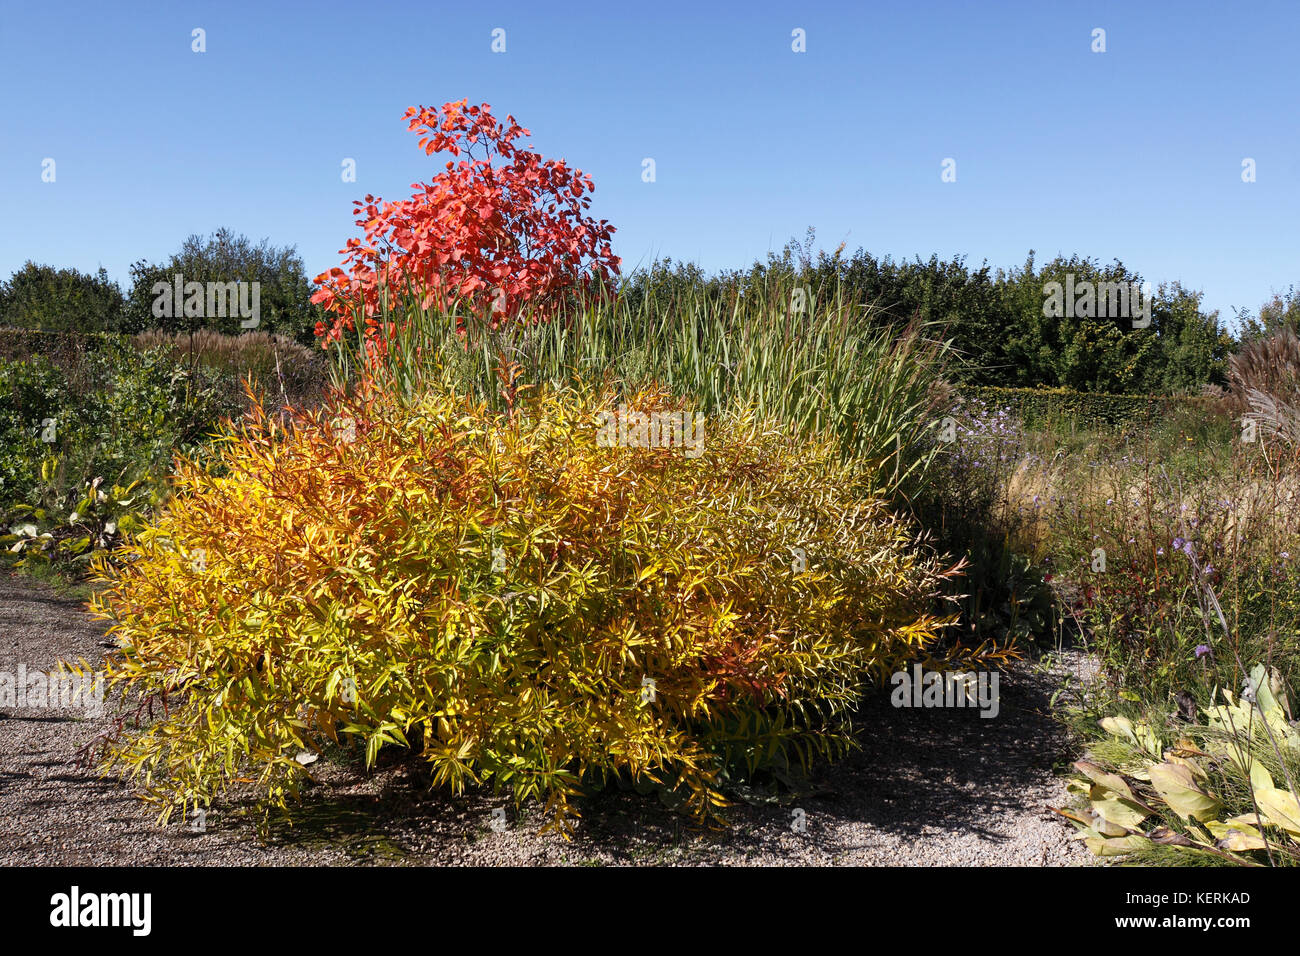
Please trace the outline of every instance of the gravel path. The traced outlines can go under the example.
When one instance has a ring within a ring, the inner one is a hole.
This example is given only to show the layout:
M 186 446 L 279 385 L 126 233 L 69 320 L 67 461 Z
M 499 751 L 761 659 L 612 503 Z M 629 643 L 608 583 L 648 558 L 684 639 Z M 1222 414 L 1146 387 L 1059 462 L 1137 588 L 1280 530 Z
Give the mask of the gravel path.
M 1071 760 L 1068 741 L 1046 710 L 1064 670 L 1022 666 L 1002 676 L 999 716 L 982 720 L 976 710 L 894 709 L 885 692 L 865 704 L 861 750 L 816 774 L 813 790 L 785 803 L 737 804 L 730 832 L 695 833 L 651 797 L 615 791 L 592 800 L 573 840 L 537 835 L 539 816 L 510 817 L 501 833 L 491 827 L 493 808 L 503 803 L 486 792 L 455 797 L 429 792 L 418 761 L 394 761 L 369 775 L 321 760 L 321 785 L 310 791 L 291 828 L 276 824 L 263 840 L 242 813 L 248 804 L 230 799 L 209 812 L 204 833 L 192 832 L 188 821 L 157 827 L 152 812 L 120 782 L 73 766 L 75 751 L 108 726 L 108 717 L 88 718 L 83 711 L 0 707 L 0 865 L 272 865 L 364 863 L 506 865 L 674 864 L 679 865 L 1089 865 L 1091 858 L 1048 807 L 1064 801 L 1063 782 L 1053 773 Z M 57 660 L 83 659 L 98 667 L 108 646 L 102 631 L 75 601 L 58 597 L 46 587 L 0 573 L 0 672 L 50 671 Z M 807 828 L 797 833 L 793 824 L 800 809 Z M 1066 656 L 1064 669 L 1077 669 L 1083 662 Z

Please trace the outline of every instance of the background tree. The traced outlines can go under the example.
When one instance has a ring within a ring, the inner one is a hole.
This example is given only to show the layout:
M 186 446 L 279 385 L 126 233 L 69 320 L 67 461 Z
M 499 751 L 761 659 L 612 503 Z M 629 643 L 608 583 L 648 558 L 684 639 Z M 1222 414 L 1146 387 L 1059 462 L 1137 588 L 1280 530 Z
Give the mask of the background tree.
M 1143 390 L 1153 393 L 1197 392 L 1205 383 L 1224 387 L 1228 382 L 1228 360 L 1235 347 L 1233 337 L 1221 323 L 1217 311 L 1203 312 L 1201 307 L 1202 293 L 1187 290 L 1178 282 L 1160 285 L 1155 303 L 1153 327 L 1157 329 L 1162 351 L 1158 375 L 1152 373 Z
M 1068 258 L 1059 256 L 1035 270 L 1032 254 L 1023 268 L 1000 276 L 1007 313 L 1003 332 L 1012 361 L 1010 385 L 1064 387 L 1076 390 L 1115 393 L 1143 392 L 1162 356 L 1154 314 L 1149 328 L 1133 328 L 1134 310 L 1125 315 L 1110 313 L 1100 301 L 1094 302 L 1093 315 L 1079 314 L 1073 303 L 1062 301 L 1064 315 L 1045 314 L 1049 283 L 1061 283 L 1063 301 L 1070 285 L 1077 291 L 1087 282 L 1095 289 L 1102 283 L 1121 283 L 1127 290 L 1142 286 L 1142 276 L 1127 269 L 1119 260 L 1104 268 L 1098 261 L 1074 255 Z
M 244 332 L 239 315 L 186 318 L 182 310 L 175 307 L 171 318 L 158 318 L 153 312 L 155 282 L 171 284 L 176 273 L 182 275 L 185 282 L 260 282 L 260 306 L 258 330 L 287 336 L 309 345 L 314 339 L 313 329 L 325 314 L 310 301 L 315 289 L 294 246 L 274 247 L 265 239 L 255 245 L 245 236 L 222 227 L 206 239 L 196 233 L 188 237 L 177 252 L 161 265 L 139 260 L 131 266 L 132 288 L 126 311 L 132 331 L 155 328 L 176 332 L 202 327 L 230 335 Z
M 6 282 L 0 283 L 0 325 L 52 331 L 73 331 L 88 332 L 121 331 L 124 318 L 124 298 L 121 288 L 110 280 L 103 266 L 93 276 L 71 268 L 61 269 L 28 261 Z
M 1243 343 L 1268 336 L 1284 328 L 1289 328 L 1294 332 L 1300 332 L 1300 291 L 1291 285 L 1285 294 L 1275 292 L 1260 308 L 1258 315 L 1253 315 L 1248 309 L 1238 314 L 1240 326 L 1240 338 Z

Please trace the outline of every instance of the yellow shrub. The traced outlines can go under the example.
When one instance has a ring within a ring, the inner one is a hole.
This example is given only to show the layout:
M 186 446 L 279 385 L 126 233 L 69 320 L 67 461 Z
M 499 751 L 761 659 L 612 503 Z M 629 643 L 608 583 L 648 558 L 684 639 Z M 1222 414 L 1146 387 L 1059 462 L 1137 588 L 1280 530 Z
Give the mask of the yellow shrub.
M 562 828 L 582 787 L 620 773 L 673 788 L 699 818 L 717 816 L 719 772 L 835 756 L 851 743 L 849 720 L 865 686 L 918 654 L 947 622 L 930 614 L 943 569 L 913 549 L 909 529 L 878 503 L 854 495 L 858 480 L 831 445 L 802 443 L 749 415 L 709 424 L 698 456 L 672 447 L 613 447 L 603 440 L 600 413 L 616 407 L 611 397 L 564 393 L 536 396 L 510 420 L 447 393 L 404 404 L 380 397 L 333 404 L 298 416 L 286 430 L 256 411 L 220 450 L 221 476 L 181 461 L 177 493 L 154 525 L 130 542 L 120 569 L 99 565 L 109 586 L 93 604 L 123 644 L 108 666 L 111 680 L 146 698 L 166 696 L 166 716 L 109 748 L 107 764 L 138 773 L 165 810 L 208 802 L 232 779 L 254 772 L 268 802 L 282 807 L 308 770 L 294 758 L 348 734 L 362 738 L 371 763 L 383 745 L 409 746 L 430 763 L 436 783 L 457 791 L 474 782 L 511 790 L 517 802 L 541 797 Z M 671 411 L 667 395 L 647 392 L 628 401 L 632 409 Z

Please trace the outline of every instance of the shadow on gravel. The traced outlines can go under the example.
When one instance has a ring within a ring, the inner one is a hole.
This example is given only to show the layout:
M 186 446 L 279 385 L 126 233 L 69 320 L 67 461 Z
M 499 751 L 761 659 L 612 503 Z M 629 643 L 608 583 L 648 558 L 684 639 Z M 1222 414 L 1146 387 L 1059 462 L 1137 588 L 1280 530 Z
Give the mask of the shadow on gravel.
M 829 795 L 812 798 L 819 813 L 848 817 L 884 830 L 920 835 L 928 829 L 981 831 L 991 840 L 1006 838 L 979 826 L 1000 811 L 1014 811 L 1023 807 L 1024 793 L 1040 784 L 1070 752 L 1067 730 L 1050 716 L 1050 698 L 1054 689 L 1045 679 L 1021 669 L 1002 677 L 999 715 L 983 719 L 975 709 L 894 709 L 886 692 L 865 701 L 860 715 L 862 748 L 826 770 L 816 778 Z

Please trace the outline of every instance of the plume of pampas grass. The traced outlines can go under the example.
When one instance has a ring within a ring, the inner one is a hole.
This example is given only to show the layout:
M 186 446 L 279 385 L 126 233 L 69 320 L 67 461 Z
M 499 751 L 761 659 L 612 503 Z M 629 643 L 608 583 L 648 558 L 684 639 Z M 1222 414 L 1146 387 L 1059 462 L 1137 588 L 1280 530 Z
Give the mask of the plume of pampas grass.
M 1229 358 L 1230 393 L 1234 406 L 1234 412 L 1253 411 L 1260 395 L 1284 406 L 1292 406 L 1300 402 L 1300 339 L 1289 326 L 1281 326 L 1269 335 L 1246 342 L 1238 352 Z M 1272 406 L 1266 402 L 1259 405 L 1260 412 L 1266 412 Z

